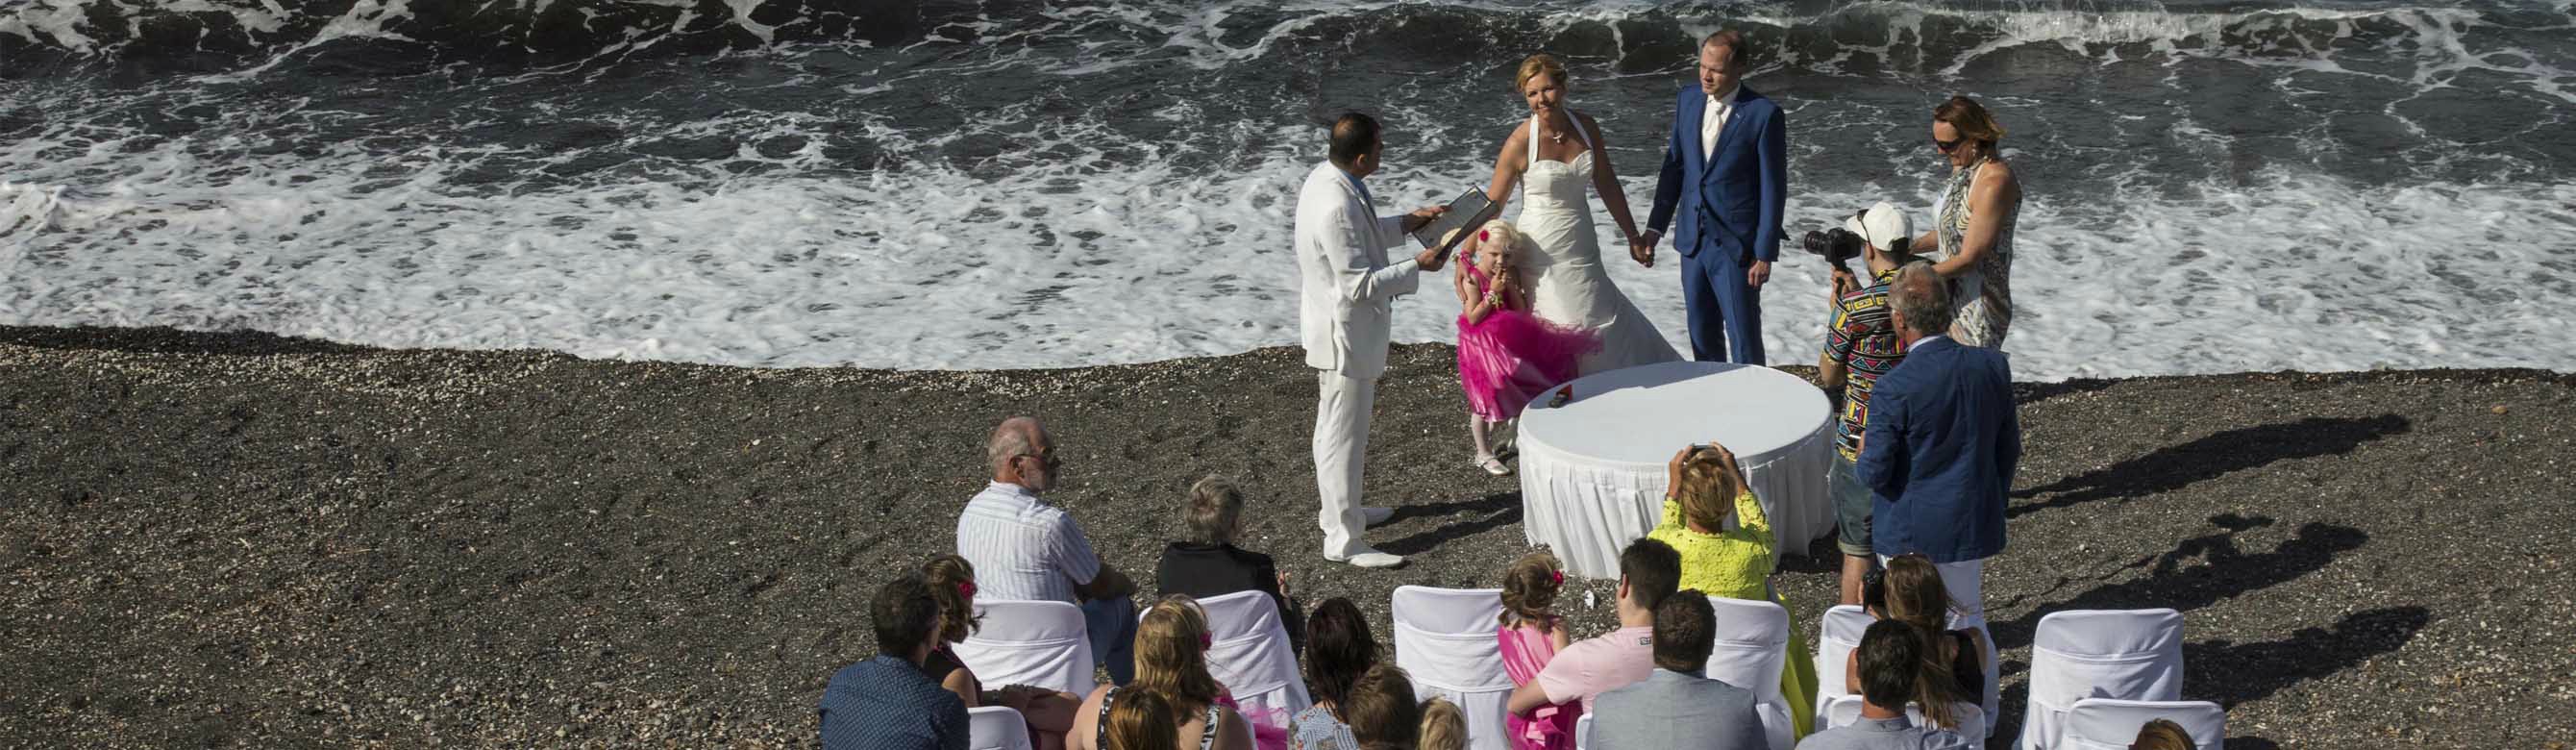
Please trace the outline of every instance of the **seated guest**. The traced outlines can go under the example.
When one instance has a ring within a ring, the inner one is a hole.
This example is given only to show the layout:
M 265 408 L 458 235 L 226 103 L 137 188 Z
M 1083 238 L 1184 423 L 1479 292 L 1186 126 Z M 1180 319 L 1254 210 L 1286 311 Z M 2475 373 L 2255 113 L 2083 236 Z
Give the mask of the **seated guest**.
M 1417 750 L 1468 750 L 1469 736 L 1465 715 L 1459 706 L 1441 697 L 1433 697 L 1422 704 Z
M 1923 669 L 1918 677 L 1918 702 L 1926 722 L 1936 727 L 1955 730 L 1960 726 L 1952 711 L 1957 702 L 1980 703 L 1985 687 L 1984 658 L 1986 653 L 1980 632 L 1973 629 L 1946 630 L 1947 618 L 1956 606 L 1949 598 L 1932 563 L 1919 554 L 1893 557 L 1884 573 L 1875 577 L 1875 591 L 1864 593 L 1863 602 L 1874 617 L 1908 623 L 1925 636 Z M 1862 690 L 1857 650 L 1846 661 L 1846 691 L 1856 694 Z
M 1545 549 L 1526 554 L 1505 570 L 1500 595 L 1503 611 L 1498 623 L 1497 643 L 1504 670 L 1517 689 L 1533 683 L 1554 655 L 1570 646 L 1570 633 L 1560 617 L 1552 611 L 1552 604 L 1562 588 L 1564 576 L 1559 561 Z M 1513 750 L 1568 750 L 1575 746 L 1574 730 L 1582 714 L 1579 706 L 1540 706 L 1527 717 L 1506 715 L 1505 729 Z
M 1287 595 L 1287 577 L 1278 571 L 1271 557 L 1234 546 L 1244 501 L 1233 481 L 1210 475 L 1193 484 L 1189 491 L 1189 504 L 1183 518 L 1187 539 L 1169 543 L 1159 562 L 1156 575 L 1160 596 L 1185 595 L 1199 600 L 1246 591 L 1259 591 L 1269 595 L 1277 607 L 1281 621 L 1290 636 L 1292 651 L 1301 646 L 1302 634 L 1297 607 Z
M 1715 612 L 1704 594 L 1686 588 L 1664 599 L 1653 612 L 1653 672 L 1642 681 L 1602 693 L 1598 700 L 1591 747 L 1618 750 L 1628 748 L 1690 748 L 1702 750 L 1763 750 L 1770 745 L 1756 708 L 1758 697 L 1749 689 L 1706 677 L 1704 669 L 1714 646 Z
M 1096 662 L 1106 667 L 1114 683 L 1123 683 L 1133 677 L 1132 643 L 1136 622 L 1131 596 L 1137 588 L 1093 550 L 1080 526 L 1068 514 L 1038 497 L 1055 485 L 1062 463 L 1048 435 L 1034 418 L 1013 417 L 996 428 L 987 447 L 994 480 L 967 504 L 957 528 L 957 553 L 983 573 L 980 592 L 992 599 L 1069 602 L 1082 607 Z
M 1580 702 L 1588 714 L 1601 693 L 1644 679 L 1653 669 L 1653 629 L 1655 608 L 1675 591 L 1681 560 L 1670 546 L 1653 539 L 1639 539 L 1626 546 L 1620 557 L 1621 576 L 1614 608 L 1621 627 L 1605 635 L 1572 644 L 1555 655 L 1532 681 L 1515 689 L 1507 705 L 1509 713 L 1529 719 L 1540 707 Z
M 952 554 L 934 555 L 921 569 L 932 595 L 941 605 L 943 627 L 939 643 L 923 664 L 923 671 L 962 699 L 968 709 L 989 705 L 1011 707 L 1025 718 L 1034 744 L 1044 750 L 1062 749 L 1081 697 L 1068 693 L 1023 685 L 1004 686 L 998 690 L 987 690 L 950 647 L 980 628 L 981 620 L 972 607 L 976 590 L 973 566 L 963 558 Z
M 1415 750 L 1418 744 L 1422 709 L 1416 701 L 1410 678 L 1405 671 L 1390 664 L 1380 664 L 1371 668 L 1351 689 L 1346 710 L 1359 750 Z
M 1106 685 L 1096 688 L 1079 707 L 1068 745 L 1077 750 L 1105 750 L 1109 716 L 1124 691 L 1151 692 L 1164 700 L 1179 719 L 1177 734 L 1180 746 L 1218 750 L 1255 750 L 1250 724 L 1230 707 L 1223 688 L 1207 670 L 1208 630 L 1204 615 L 1188 597 L 1168 597 L 1155 604 L 1143 617 L 1135 635 L 1136 678 L 1124 686 Z
M 1946 730 L 1915 726 L 1907 714 L 1906 704 L 1917 697 L 1917 680 L 1925 657 L 1921 647 L 1923 641 L 1913 626 L 1893 620 L 1881 620 L 1868 627 L 1856 652 L 1862 673 L 1862 696 L 1864 701 L 1859 720 L 1855 724 L 1823 730 L 1798 743 L 1797 750 L 1968 750 L 1977 746 L 1973 741 Z
M 2197 750 L 2194 740 L 2184 728 L 2175 722 L 2164 719 L 2154 719 L 2142 726 L 2138 735 L 2130 746 L 2128 750 Z
M 1661 522 L 1648 537 L 1666 543 L 1679 553 L 1682 570 L 1678 585 L 1723 598 L 1773 602 L 1787 609 L 1787 601 L 1772 591 L 1768 581 L 1776 563 L 1775 541 L 1762 508 L 1731 452 L 1715 442 L 1685 447 L 1668 462 L 1668 496 L 1664 502 Z M 1793 736 L 1805 736 L 1811 729 L 1817 677 L 1801 632 L 1792 627 L 1779 685 L 1793 720 Z M 1737 519 L 1734 529 L 1728 529 L 1726 523 L 1730 513 Z
M 1303 658 L 1312 705 L 1295 716 L 1292 722 L 1291 747 L 1295 750 L 1357 750 L 1358 741 L 1349 727 L 1346 709 L 1352 687 L 1378 662 L 1378 648 L 1364 615 L 1349 599 L 1337 597 L 1324 601 L 1306 621 L 1308 647 Z
M 2007 355 L 1993 349 L 1962 345 L 1946 338 L 1953 316 L 1947 285 L 1928 264 L 1914 263 L 1901 268 L 1890 289 L 1891 315 L 1907 348 L 1906 358 L 1876 382 L 1857 466 L 1857 477 L 1873 491 L 1872 546 L 1882 560 L 1907 553 L 1922 553 L 1933 563 L 1945 588 L 1959 610 L 1955 625 L 1987 632 L 1981 589 L 1984 561 L 2002 552 L 2006 543 L 2005 506 L 2022 445 Z M 1999 703 L 1989 698 L 1983 706 L 1990 727 L 1995 726 Z
M 965 704 L 921 669 L 943 630 L 941 608 L 921 574 L 910 573 L 879 588 L 870 606 L 871 624 L 879 654 L 834 673 L 818 706 L 821 741 L 826 750 L 875 750 L 882 747 L 909 750 L 965 750 L 969 745 L 969 722 Z
M 1166 701 L 1152 692 L 1136 691 L 1117 703 L 1108 720 L 1104 744 L 1105 750 L 1176 750 L 1179 746 L 1177 725 L 1181 721 Z

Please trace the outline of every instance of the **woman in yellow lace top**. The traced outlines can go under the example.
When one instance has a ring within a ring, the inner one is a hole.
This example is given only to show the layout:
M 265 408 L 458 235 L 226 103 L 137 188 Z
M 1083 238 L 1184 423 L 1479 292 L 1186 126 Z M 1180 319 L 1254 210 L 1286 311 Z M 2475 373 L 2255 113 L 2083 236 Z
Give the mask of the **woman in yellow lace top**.
M 1714 443 L 1685 447 L 1668 463 L 1668 495 L 1663 503 L 1660 524 L 1647 535 L 1681 553 L 1681 589 L 1695 589 L 1710 596 L 1774 602 L 1786 609 L 1788 604 L 1772 591 L 1767 581 L 1775 566 L 1774 537 L 1764 513 L 1730 450 Z M 1780 686 L 1795 726 L 1795 736 L 1802 738 L 1812 731 L 1813 705 L 1818 679 L 1792 612 L 1791 629 Z M 1734 529 L 1727 529 L 1725 521 L 1730 514 L 1740 517 Z

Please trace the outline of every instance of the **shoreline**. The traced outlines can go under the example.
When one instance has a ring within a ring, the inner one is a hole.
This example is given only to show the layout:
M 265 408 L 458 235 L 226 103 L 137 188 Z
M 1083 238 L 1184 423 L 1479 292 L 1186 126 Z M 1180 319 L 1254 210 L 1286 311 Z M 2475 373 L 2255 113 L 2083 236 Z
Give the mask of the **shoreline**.
M 980 484 L 982 435 L 1008 413 L 1041 416 L 1067 453 L 1067 483 L 1055 493 L 1114 564 L 1146 584 L 1189 481 L 1215 471 L 1246 486 L 1245 547 L 1274 554 L 1307 604 L 1349 595 L 1385 629 L 1386 597 L 1396 585 L 1482 586 L 1523 549 L 1516 481 L 1471 469 L 1447 345 L 1397 345 L 1381 393 L 1366 482 L 1370 502 L 1400 508 L 1370 539 L 1415 559 L 1404 569 L 1366 572 L 1320 561 L 1306 446 L 1315 388 L 1294 347 L 1129 365 L 990 371 L 769 368 L 586 359 L 545 351 L 390 350 L 262 334 L 140 329 L 0 327 L 1 461 L 16 508 L 0 526 L 8 680 L 0 737 L 12 745 L 499 746 L 804 746 L 813 740 L 812 704 L 832 670 L 873 653 L 860 602 L 884 576 L 950 544 L 956 511 Z M 2186 615 L 2186 698 L 2228 705 L 2232 747 L 2535 747 L 2576 735 L 2553 708 L 2576 695 L 2565 613 L 2576 610 L 2563 539 L 2576 525 L 2564 481 L 2576 472 L 2576 375 L 2538 370 L 2441 370 L 2164 376 L 2016 383 L 2028 448 L 2009 513 L 2010 545 L 1989 571 L 1986 601 L 2005 664 L 2001 747 L 2019 724 L 2030 630 L 2046 610 L 2173 606 Z M 1774 578 L 1809 633 L 1834 586 L 1830 541 L 1820 540 Z M 1605 606 L 1563 605 L 1579 632 L 1608 626 L 1605 583 L 1583 581 Z

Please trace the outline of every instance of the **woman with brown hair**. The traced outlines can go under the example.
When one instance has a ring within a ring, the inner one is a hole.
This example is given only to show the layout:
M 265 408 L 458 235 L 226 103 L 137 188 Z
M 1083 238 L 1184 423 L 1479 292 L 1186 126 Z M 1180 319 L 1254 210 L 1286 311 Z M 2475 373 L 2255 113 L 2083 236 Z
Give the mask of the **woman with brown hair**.
M 921 570 L 941 611 L 943 628 L 938 640 L 939 645 L 923 663 L 923 671 L 946 689 L 958 695 L 970 709 L 982 706 L 1006 706 L 1020 713 L 1028 725 L 1032 741 L 1040 750 L 1056 750 L 1066 747 L 1066 736 L 1073 723 L 1079 698 L 1069 693 L 1018 684 L 988 691 L 966 665 L 954 653 L 950 645 L 964 640 L 980 627 L 980 617 L 974 613 L 974 570 L 972 564 L 956 554 L 940 554 L 928 559 Z
M 1531 294 L 1529 313 L 1547 321 L 1596 333 L 1601 346 L 1580 358 L 1579 374 L 1680 359 L 1678 352 L 1608 277 L 1588 200 L 1596 193 L 1631 247 L 1643 244 L 1595 119 L 1565 106 L 1570 80 L 1562 61 L 1544 53 L 1528 57 L 1518 68 L 1513 91 L 1531 113 L 1525 125 L 1516 125 L 1504 139 L 1486 193 L 1497 205 L 1508 200 L 1515 187 L 1525 187 L 1523 208 L 1513 223 L 1530 243 L 1519 265 L 1520 283 Z M 1651 254 L 1634 255 L 1641 264 L 1651 265 Z
M 1118 702 L 1109 717 L 1103 745 L 1108 750 L 1173 750 L 1179 746 L 1177 730 L 1179 719 L 1168 703 L 1154 693 L 1139 691 Z
M 1947 629 L 1948 616 L 1955 608 L 1934 564 L 1922 554 L 1906 554 L 1890 559 L 1878 590 L 1865 599 L 1877 618 L 1908 623 L 1923 640 L 1923 659 L 1917 682 L 1917 702 L 1927 722 L 1944 729 L 1958 730 L 1960 717 L 1953 714 L 1956 702 L 1982 705 L 1985 686 L 1985 645 L 1981 632 L 1973 628 Z M 1856 652 L 1847 665 L 1847 684 L 1856 695 L 1861 684 Z
M 1932 142 L 1954 170 L 1940 200 L 1936 203 L 1934 228 L 1914 241 L 1916 248 L 1938 247 L 1942 255 L 1933 268 L 1951 283 L 1957 314 L 1949 334 L 1963 344 L 1998 349 L 2009 329 L 2012 313 L 2009 285 L 2015 227 L 2023 195 L 2016 173 L 2002 158 L 1998 145 L 2006 131 L 1981 104 L 1965 96 L 1954 96 L 1933 111 Z
M 1294 750 L 1356 750 L 1358 742 L 1351 730 L 1345 709 L 1354 685 L 1378 662 L 1379 647 L 1362 612 L 1347 598 L 1335 597 L 1322 602 L 1307 621 L 1307 647 L 1304 664 L 1313 704 L 1293 717 L 1290 746 Z
M 2155 719 L 2144 724 L 2133 743 L 2129 746 L 2130 750 L 2195 750 L 2196 746 L 2188 731 L 2175 722 L 2164 719 Z
M 1193 600 L 1185 596 L 1166 597 L 1147 611 L 1139 624 L 1134 645 L 1136 677 L 1125 686 L 1102 686 L 1094 690 L 1078 708 L 1068 745 L 1076 750 L 1106 750 L 1110 716 L 1124 691 L 1151 693 L 1168 703 L 1177 721 L 1177 746 L 1202 750 L 1255 750 L 1250 723 L 1226 705 L 1224 689 L 1208 671 L 1205 653 L 1211 642 L 1205 615 Z

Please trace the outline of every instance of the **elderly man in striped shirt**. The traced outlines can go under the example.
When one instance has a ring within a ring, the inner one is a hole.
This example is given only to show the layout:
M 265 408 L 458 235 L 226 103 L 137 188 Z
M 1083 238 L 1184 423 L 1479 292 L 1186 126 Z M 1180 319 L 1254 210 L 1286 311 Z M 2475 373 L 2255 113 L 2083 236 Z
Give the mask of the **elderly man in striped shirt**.
M 994 480 L 968 503 L 957 525 L 957 552 L 975 567 L 978 596 L 989 599 L 1070 602 L 1083 608 L 1094 657 L 1105 665 L 1114 683 L 1124 684 L 1133 677 L 1132 641 L 1138 620 L 1130 597 L 1138 590 L 1132 580 L 1112 567 L 1094 551 L 1081 528 L 1066 512 L 1038 497 L 1054 486 L 1061 463 L 1046 432 L 1034 418 L 1013 417 L 997 427 L 986 446 Z

